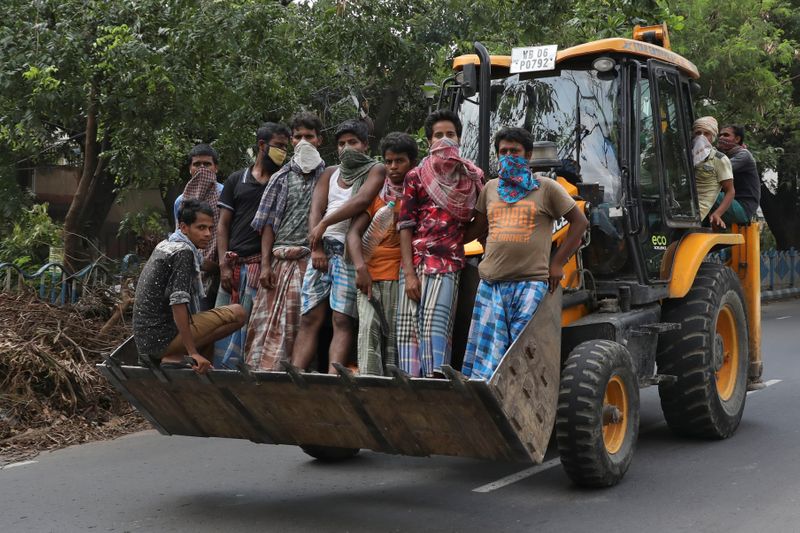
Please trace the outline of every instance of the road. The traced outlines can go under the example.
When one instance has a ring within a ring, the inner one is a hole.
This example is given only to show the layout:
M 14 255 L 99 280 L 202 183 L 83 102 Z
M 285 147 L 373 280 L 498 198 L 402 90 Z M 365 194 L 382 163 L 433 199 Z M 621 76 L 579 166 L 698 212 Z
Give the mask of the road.
M 732 439 L 711 442 L 674 438 L 663 422 L 655 388 L 643 390 L 640 440 L 632 466 L 620 486 L 603 490 L 586 490 L 570 485 L 551 449 L 543 466 L 532 470 L 520 465 L 449 458 L 416 459 L 365 452 L 347 464 L 318 464 L 293 447 L 260 445 L 232 440 L 161 436 L 150 430 L 107 442 L 91 443 L 41 455 L 32 462 L 7 466 L 0 471 L 0 532 L 145 531 L 205 532 L 220 531 L 370 531 L 609 531 L 800 532 L 800 359 L 798 355 L 800 300 L 766 304 L 763 311 L 763 347 L 768 388 L 750 394 L 740 428 Z

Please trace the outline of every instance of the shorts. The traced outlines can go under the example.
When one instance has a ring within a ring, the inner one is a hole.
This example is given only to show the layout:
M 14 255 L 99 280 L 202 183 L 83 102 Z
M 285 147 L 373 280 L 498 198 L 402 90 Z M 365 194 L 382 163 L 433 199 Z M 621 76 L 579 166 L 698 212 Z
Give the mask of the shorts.
M 305 315 L 324 300 L 329 299 L 331 309 L 354 318 L 357 316 L 356 299 L 355 267 L 344 260 L 342 253 L 330 253 L 327 245 L 326 250 L 328 257 L 328 269 L 325 273 L 314 269 L 310 260 L 303 279 L 302 292 L 301 314 Z
M 210 360 L 213 355 L 214 341 L 219 340 L 211 335 L 222 326 L 238 321 L 232 307 L 224 306 L 191 315 L 190 320 L 190 327 L 193 339 L 199 353 Z M 186 349 L 179 333 L 173 339 L 157 359 L 160 359 L 168 355 L 186 355 Z

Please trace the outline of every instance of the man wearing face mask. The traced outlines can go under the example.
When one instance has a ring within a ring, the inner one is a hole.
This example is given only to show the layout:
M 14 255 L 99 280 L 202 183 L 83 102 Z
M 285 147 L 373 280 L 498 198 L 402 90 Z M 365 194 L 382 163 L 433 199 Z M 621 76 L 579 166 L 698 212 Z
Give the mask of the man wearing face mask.
M 722 218 L 734 200 L 733 176 L 729 159 L 722 153 L 714 148 L 712 144 L 716 138 L 718 131 L 717 120 L 710 116 L 706 116 L 698 119 L 694 122 L 692 130 L 694 136 L 692 153 L 695 172 L 697 194 L 701 221 L 708 215 L 708 220 L 714 230 L 725 229 L 726 225 Z M 717 201 L 721 191 L 725 192 L 722 200 Z
M 457 115 L 448 110 L 439 110 L 430 114 L 425 122 L 425 129 L 430 147 L 429 155 L 406 175 L 397 228 L 400 234 L 401 266 L 396 324 L 398 362 L 401 369 L 413 377 L 428 377 L 441 376 L 441 366 L 451 364 L 452 334 L 460 275 L 466 263 L 463 244 L 464 233 L 483 184 L 483 171 L 459 155 L 459 137 L 463 128 Z
M 306 370 L 317 353 L 318 334 L 325 320 L 328 306 L 332 311 L 333 336 L 329 349 L 329 373 L 336 373 L 332 363 L 345 364 L 352 350 L 355 337 L 356 297 L 355 268 L 344 259 L 344 245 L 349 223 L 348 218 L 327 227 L 317 245 L 311 244 L 311 263 L 307 268 L 303 281 L 300 332 L 292 354 L 292 365 Z M 371 179 L 383 179 L 385 168 L 368 155 L 368 127 L 362 120 L 348 120 L 337 126 L 335 136 L 341 164 L 325 170 L 315 187 L 309 218 L 309 229 L 316 227 L 323 217 L 340 210 Z
M 579 246 L 589 221 L 564 188 L 544 174 L 534 174 L 529 166 L 533 148 L 533 137 L 523 128 L 503 128 L 494 136 L 499 165 L 499 178 L 489 181 L 480 194 L 474 210 L 474 217 L 464 237 L 466 243 L 487 234 L 484 257 L 479 266 L 480 282 L 475 301 L 462 372 L 471 379 L 489 380 L 513 341 L 520 335 L 533 316 L 546 292 L 554 292 L 563 278 L 563 266 Z M 569 223 L 568 234 L 551 257 L 553 222 L 563 216 Z
M 280 370 L 280 361 L 290 359 L 300 321 L 301 289 L 310 251 L 308 244 L 308 222 L 314 188 L 326 165 L 317 150 L 322 143 L 322 122 L 313 113 L 300 113 L 291 119 L 292 141 L 294 152 L 291 160 L 273 176 L 263 195 L 251 227 L 261 234 L 261 268 L 258 291 L 254 303 L 245 346 L 246 362 L 251 368 L 258 370 Z
M 745 129 L 739 125 L 726 125 L 719 131 L 718 148 L 730 159 L 733 176 L 733 181 L 736 193 L 733 208 L 725 214 L 730 217 L 730 221 L 744 224 L 749 222 L 756 214 L 760 201 L 760 178 L 757 168 L 756 162 L 751 153 L 744 144 Z
M 257 151 L 255 164 L 232 174 L 225 182 L 219 200 L 220 214 L 217 232 L 217 245 L 220 262 L 220 288 L 217 296 L 216 307 L 236 303 L 242 304 L 248 319 L 257 290 L 261 260 L 261 237 L 250 225 L 255 215 L 263 193 L 272 175 L 280 169 L 284 162 L 290 134 L 285 126 L 269 122 L 257 129 Z M 215 344 L 214 366 L 218 368 L 233 368 L 241 362 L 241 354 L 247 333 L 247 321 L 241 329 Z

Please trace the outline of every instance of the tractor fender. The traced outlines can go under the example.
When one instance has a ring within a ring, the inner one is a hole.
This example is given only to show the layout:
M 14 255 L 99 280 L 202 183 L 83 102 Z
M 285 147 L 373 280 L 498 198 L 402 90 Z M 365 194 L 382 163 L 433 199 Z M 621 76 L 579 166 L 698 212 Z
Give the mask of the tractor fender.
M 694 282 L 697 273 L 702 262 L 713 247 L 720 245 L 738 245 L 744 243 L 744 238 L 741 234 L 733 233 L 690 233 L 682 238 L 677 245 L 672 264 L 672 277 L 669 283 L 669 298 L 682 298 L 688 293 Z

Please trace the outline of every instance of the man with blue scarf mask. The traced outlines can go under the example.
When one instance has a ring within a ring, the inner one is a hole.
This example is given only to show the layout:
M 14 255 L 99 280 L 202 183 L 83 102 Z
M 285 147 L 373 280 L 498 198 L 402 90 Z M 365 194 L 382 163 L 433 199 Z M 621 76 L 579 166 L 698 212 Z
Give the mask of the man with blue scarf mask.
M 211 243 L 214 228 L 213 211 L 206 202 L 191 199 L 184 201 L 179 212 L 178 229 L 165 240 L 158 244 L 145 265 L 137 283 L 133 315 L 133 334 L 140 357 L 147 365 L 159 365 L 163 368 L 193 368 L 201 374 L 210 370 L 214 341 L 223 338 L 243 325 L 246 317 L 242 306 L 237 304 L 219 307 L 208 311 L 198 312 L 200 300 L 204 295 L 200 274 L 204 249 Z
M 481 278 L 476 297 L 462 371 L 468 378 L 489 380 L 513 341 L 519 336 L 534 314 L 546 292 L 554 292 L 563 277 L 563 267 L 567 260 L 577 249 L 589 222 L 564 188 L 545 174 L 534 174 L 529 167 L 533 146 L 532 134 L 522 128 L 504 128 L 495 135 L 495 146 L 499 163 L 499 177 L 488 182 L 479 197 L 464 242 L 486 236 L 485 251 L 478 270 Z M 554 255 L 550 257 L 553 222 L 562 217 L 570 223 L 567 236 Z

